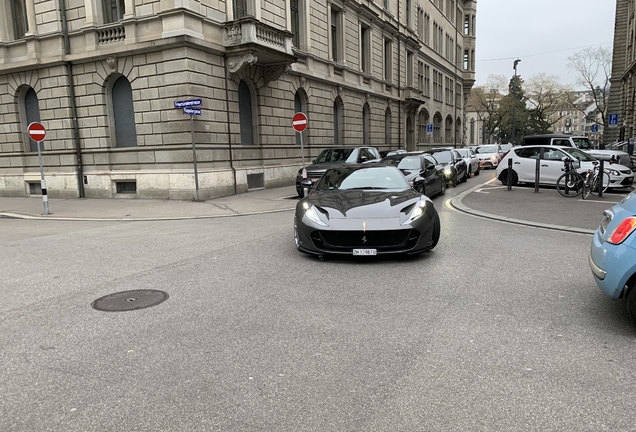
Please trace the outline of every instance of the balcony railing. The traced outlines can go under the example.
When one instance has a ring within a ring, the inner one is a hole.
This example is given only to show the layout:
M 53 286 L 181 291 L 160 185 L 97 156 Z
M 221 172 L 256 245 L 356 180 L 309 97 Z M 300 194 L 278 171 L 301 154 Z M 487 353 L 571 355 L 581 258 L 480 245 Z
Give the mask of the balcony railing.
M 99 45 L 107 44 L 124 41 L 126 36 L 125 33 L 125 27 L 122 25 L 117 24 L 117 25 L 106 28 L 102 28 L 97 31 L 97 37 Z

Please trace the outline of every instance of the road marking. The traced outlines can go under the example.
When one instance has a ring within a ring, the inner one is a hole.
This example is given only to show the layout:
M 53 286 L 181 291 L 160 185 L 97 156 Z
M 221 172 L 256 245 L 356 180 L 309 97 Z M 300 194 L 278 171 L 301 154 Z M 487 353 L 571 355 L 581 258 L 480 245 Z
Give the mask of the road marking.
M 591 200 L 586 200 L 580 199 L 577 201 L 584 202 L 602 203 L 609 204 L 616 204 L 620 202 L 618 201 L 609 201 Z
M 483 191 L 483 188 L 479 188 L 481 189 L 477 189 L 473 192 L 479 193 L 483 193 L 487 194 L 490 192 Z

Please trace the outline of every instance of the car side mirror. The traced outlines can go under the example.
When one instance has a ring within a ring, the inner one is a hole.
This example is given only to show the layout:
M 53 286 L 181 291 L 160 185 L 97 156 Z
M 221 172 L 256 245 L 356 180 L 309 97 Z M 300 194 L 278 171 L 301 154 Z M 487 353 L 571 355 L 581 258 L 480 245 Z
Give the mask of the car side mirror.
M 567 157 L 563 157 L 561 160 L 564 162 L 569 159 Z
M 364 163 L 369 159 L 365 156 L 361 156 L 360 158 L 360 162 L 363 163 Z
M 312 181 L 308 179 L 305 179 L 301 181 L 300 184 L 303 188 L 306 188 L 311 189 L 313 185 L 313 183 Z

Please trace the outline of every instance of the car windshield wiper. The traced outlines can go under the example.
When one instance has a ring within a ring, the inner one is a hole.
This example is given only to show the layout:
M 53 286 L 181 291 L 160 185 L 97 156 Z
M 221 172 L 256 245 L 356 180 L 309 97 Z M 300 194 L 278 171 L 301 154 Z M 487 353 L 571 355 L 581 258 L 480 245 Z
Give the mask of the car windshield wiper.
M 353 188 L 341 189 L 342 190 L 367 190 L 369 189 L 374 190 L 378 190 L 389 189 L 385 187 L 380 187 L 366 186 L 364 187 L 357 187 Z

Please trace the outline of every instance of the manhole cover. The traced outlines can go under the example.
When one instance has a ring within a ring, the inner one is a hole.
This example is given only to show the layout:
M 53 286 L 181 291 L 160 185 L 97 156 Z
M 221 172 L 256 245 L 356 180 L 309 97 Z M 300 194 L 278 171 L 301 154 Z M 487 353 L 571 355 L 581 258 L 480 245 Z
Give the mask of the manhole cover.
M 167 300 L 169 296 L 166 292 L 155 290 L 131 290 L 107 295 L 98 299 L 90 304 L 95 310 L 114 312 L 136 310 L 155 306 Z

